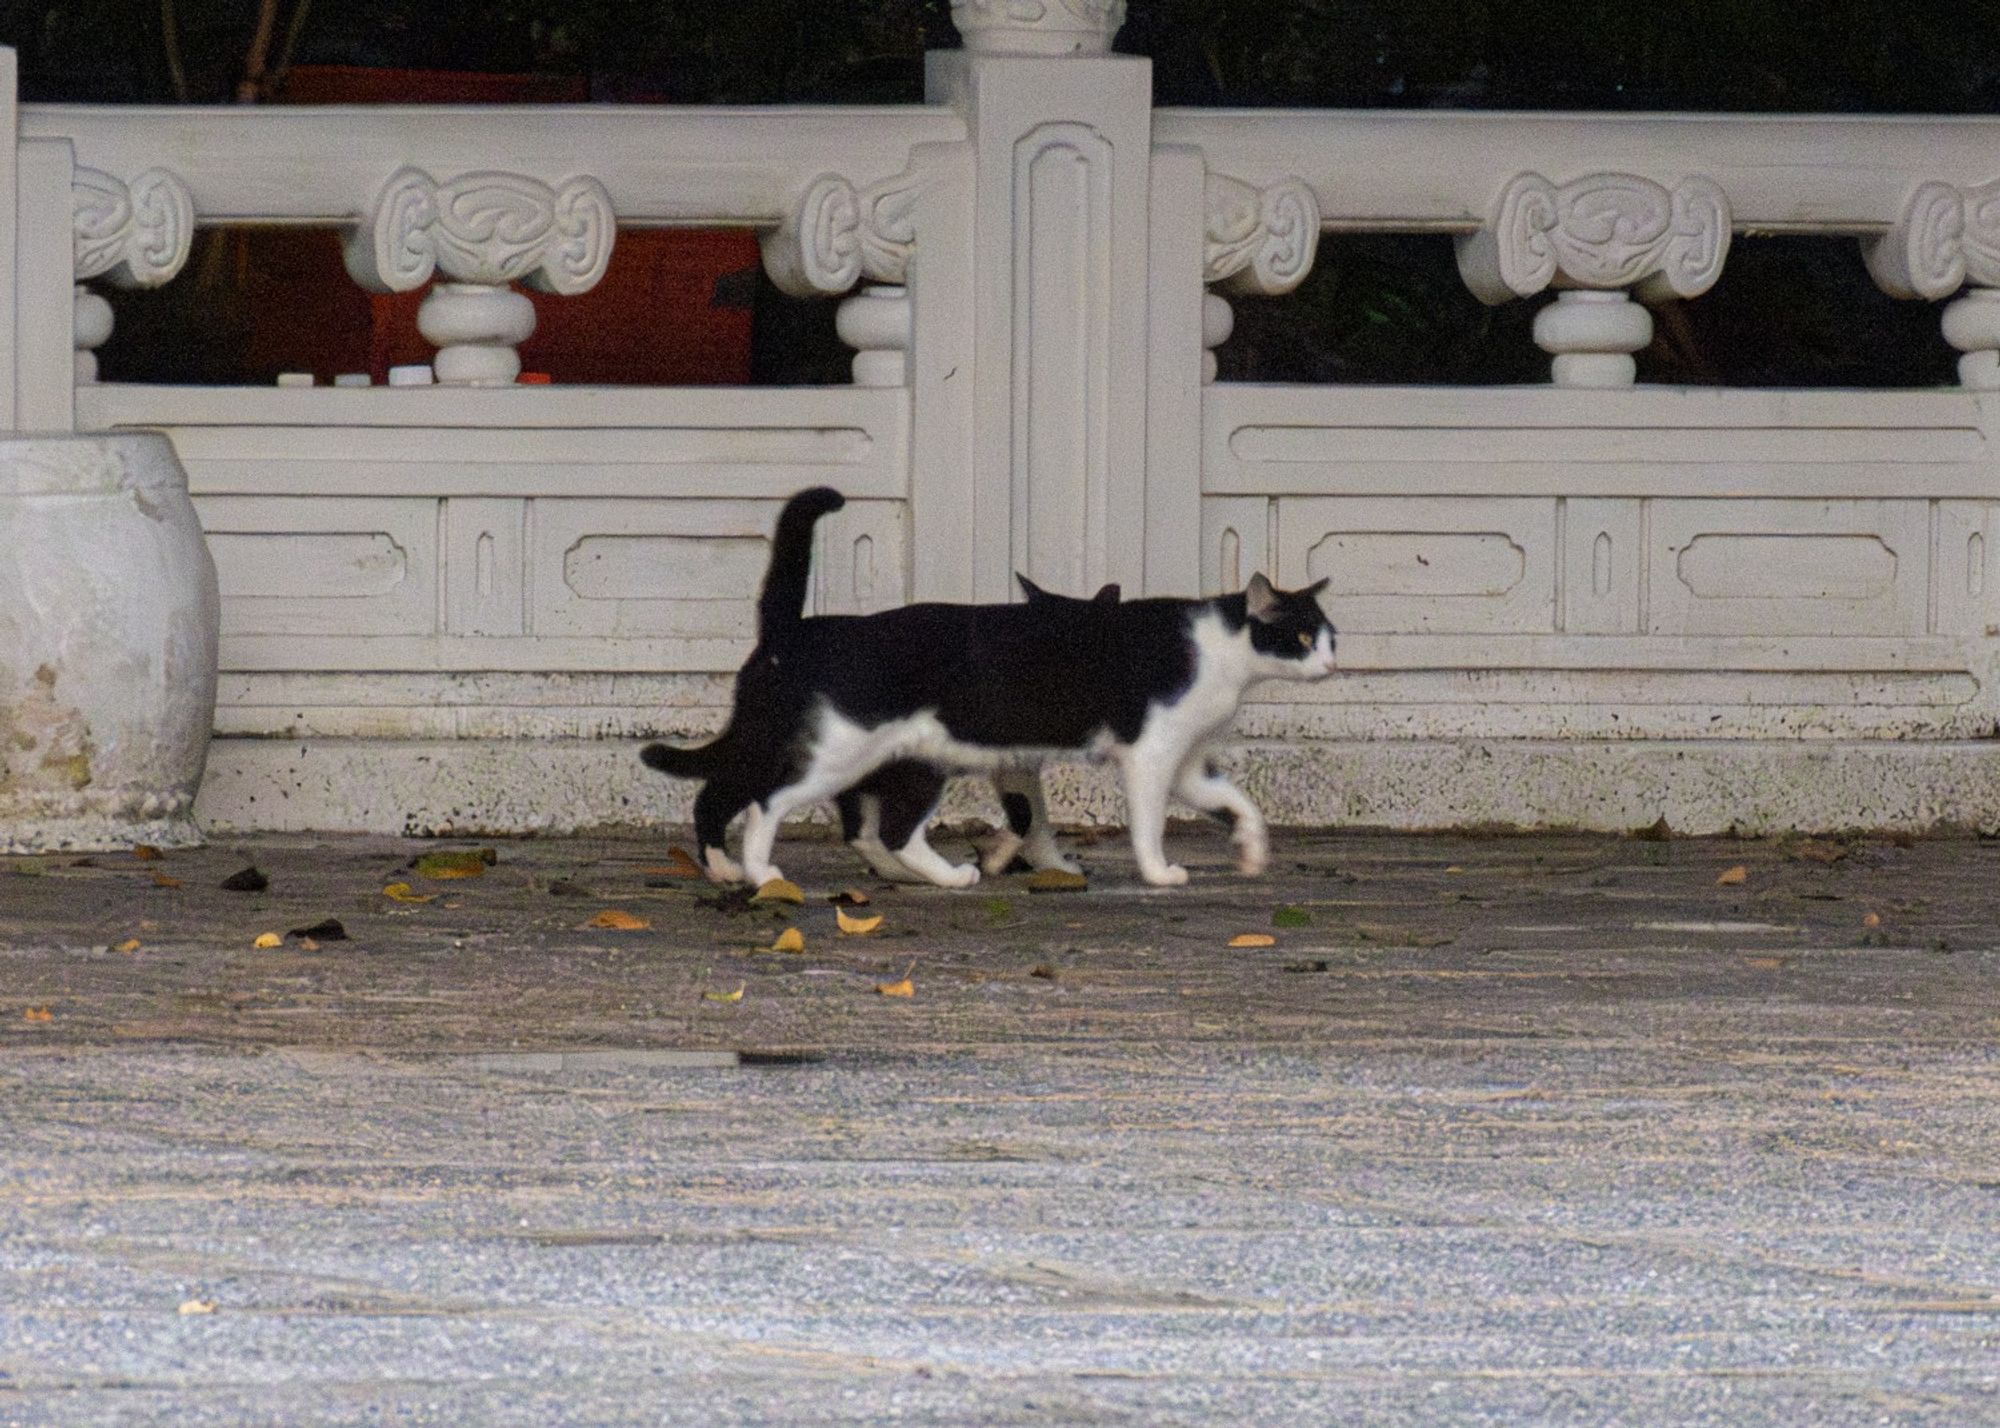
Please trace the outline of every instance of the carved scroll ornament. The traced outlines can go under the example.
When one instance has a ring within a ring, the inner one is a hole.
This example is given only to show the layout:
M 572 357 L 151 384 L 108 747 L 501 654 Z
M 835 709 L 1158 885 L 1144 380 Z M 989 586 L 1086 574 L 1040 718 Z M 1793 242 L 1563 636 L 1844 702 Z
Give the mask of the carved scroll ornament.
M 1610 289 L 1633 287 L 1690 298 L 1707 290 L 1720 275 L 1732 233 L 1727 198 L 1719 186 L 1705 177 L 1688 176 L 1670 191 L 1647 178 L 1621 173 L 1596 173 L 1557 187 L 1538 173 L 1519 174 L 1505 186 L 1485 227 L 1458 240 L 1459 270 L 1471 291 L 1489 305 L 1536 293 L 1559 281 L 1573 287 Z
M 862 280 L 900 285 L 907 281 L 909 259 L 915 245 L 914 211 L 918 188 L 912 174 L 899 174 L 859 190 L 845 177 L 829 173 L 816 176 L 797 194 L 783 223 L 762 237 L 764 264 L 776 286 L 794 296 L 837 295 L 848 291 Z
M 72 209 L 75 273 L 78 282 L 103 277 L 119 287 L 148 288 L 165 284 L 181 270 L 190 254 L 195 214 L 189 189 L 177 176 L 163 169 L 149 169 L 126 183 L 99 171 L 78 166 L 72 177 Z
M 1126 0 L 952 0 L 951 15 L 967 49 L 978 52 L 1047 55 L 1105 53 L 1126 18 Z
M 1893 297 L 1941 299 L 1969 282 L 1979 286 L 2000 287 L 2000 179 L 1981 186 L 1966 189 L 1939 180 L 1922 183 L 1910 196 L 1896 224 L 1883 237 L 1863 243 L 1868 266 L 1878 285 Z
M 518 281 L 545 292 L 572 295 L 592 289 L 605 273 L 615 237 L 616 219 L 604 185 L 589 176 L 574 176 L 555 187 L 519 174 L 489 171 L 464 174 L 442 185 L 421 170 L 406 167 L 393 175 L 378 197 L 369 221 L 351 230 L 346 247 L 347 267 L 357 282 L 375 291 L 400 292 L 419 288 L 440 270 L 453 281 L 499 286 Z
M 1315 193 L 1302 179 L 1287 178 L 1260 190 L 1244 182 L 1213 173 L 1207 177 L 1204 261 L 1204 282 L 1223 282 L 1238 291 L 1278 295 L 1295 289 L 1311 270 L 1319 240 L 1321 217 Z

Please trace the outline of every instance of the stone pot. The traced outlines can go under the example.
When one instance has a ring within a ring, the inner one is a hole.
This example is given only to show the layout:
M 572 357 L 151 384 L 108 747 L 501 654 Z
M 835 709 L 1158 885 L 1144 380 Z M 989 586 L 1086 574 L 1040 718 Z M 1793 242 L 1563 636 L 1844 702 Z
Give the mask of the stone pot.
M 219 604 L 216 574 L 174 450 L 163 434 L 0 436 L 0 853 L 194 845 L 201 837 L 190 816 L 211 735 L 216 690 Z

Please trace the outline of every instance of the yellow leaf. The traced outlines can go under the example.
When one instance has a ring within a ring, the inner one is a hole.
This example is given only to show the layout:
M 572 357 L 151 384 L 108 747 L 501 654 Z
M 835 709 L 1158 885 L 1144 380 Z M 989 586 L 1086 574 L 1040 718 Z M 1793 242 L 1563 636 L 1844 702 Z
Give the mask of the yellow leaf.
M 129 953 L 136 952 L 142 945 L 140 939 L 134 937 L 117 944 L 114 950 L 123 953 Z
M 1738 864 L 1724 870 L 1716 879 L 1716 886 L 1732 886 L 1744 884 L 1747 879 L 1747 869 L 1745 865 Z
M 830 899 L 836 906 L 864 906 L 869 904 L 871 900 L 867 893 L 859 889 L 849 889 L 838 894 Z
M 1870 928 L 1880 927 L 1882 919 L 1878 913 L 1872 911 L 1865 914 L 1861 921 L 1864 926 Z
M 723 1003 L 733 1003 L 740 1002 L 744 996 L 747 983 L 740 983 L 734 991 L 727 993 L 708 991 L 703 993 L 704 999 L 712 1002 Z
M 383 896 L 400 903 L 426 903 L 436 898 L 438 894 L 416 894 L 409 883 L 403 882 L 395 882 L 384 887 L 382 891 Z
M 1262 933 L 1242 933 L 1231 938 L 1228 945 L 1233 948 L 1249 948 L 1268 947 L 1274 945 L 1276 940 L 1273 935 Z
M 164 888 L 178 888 L 182 886 L 181 880 L 172 877 L 164 873 L 155 872 L 152 878 L 153 886 Z
M 47 1007 L 25 1009 L 23 1014 L 24 1020 L 37 1023 L 48 1022 L 52 1019 L 52 1013 Z
M 770 951 L 788 953 L 802 953 L 806 950 L 804 940 L 799 928 L 789 927 L 779 934 L 770 949 Z
M 877 984 L 875 989 L 878 994 L 887 997 L 910 998 L 914 997 L 914 988 L 912 980 L 908 975 L 896 982 Z
M 157 847 L 145 844 L 138 844 L 133 849 L 133 856 L 142 861 L 153 861 L 161 859 L 163 855 Z
M 1443 870 L 1447 874 L 1463 874 L 1465 871 L 1464 867 L 1460 865 L 1449 865 Z
M 704 876 L 701 866 L 682 848 L 676 846 L 669 849 L 667 865 L 643 868 L 644 873 L 681 878 L 698 879 Z
M 606 909 L 589 919 L 585 925 L 591 928 L 615 930 L 647 930 L 650 926 L 649 921 L 619 909 Z
M 1031 892 L 1080 891 L 1087 888 L 1087 880 L 1083 875 L 1052 868 L 1031 873 L 1023 882 Z
M 253 946 L 260 949 L 270 949 L 278 947 L 282 944 L 282 937 L 277 932 L 266 932 L 257 936 L 253 942 Z
M 844 908 L 836 907 L 836 919 L 839 930 L 843 935 L 864 936 L 875 931 L 881 924 L 883 920 L 882 916 L 858 917 L 850 916 Z
M 178 1314 L 186 1316 L 214 1314 L 217 1308 L 216 1302 L 198 1299 L 189 1299 L 178 1306 Z
M 797 884 L 785 879 L 771 879 L 760 886 L 750 901 L 784 902 L 802 906 L 804 894 Z
M 483 876 L 488 865 L 497 860 L 497 855 L 489 856 L 493 850 L 483 849 L 471 851 L 452 851 L 429 853 L 418 858 L 413 868 L 421 876 L 435 880 L 474 878 Z

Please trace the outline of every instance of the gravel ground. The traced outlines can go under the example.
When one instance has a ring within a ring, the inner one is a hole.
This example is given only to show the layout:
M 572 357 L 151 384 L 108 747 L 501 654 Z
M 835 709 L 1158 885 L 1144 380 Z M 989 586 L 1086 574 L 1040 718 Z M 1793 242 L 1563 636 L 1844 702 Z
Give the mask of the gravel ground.
M 1117 839 L 1084 845 L 1089 891 L 1039 894 L 1012 877 L 956 894 L 875 885 L 842 847 L 802 835 L 782 847 L 807 903 L 756 907 L 671 875 L 667 841 L 502 841 L 479 878 L 435 882 L 408 865 L 441 845 L 368 838 L 272 838 L 178 854 L 0 861 L 0 1424 L 1757 1424 L 2000 1424 L 2000 843 L 1281 836 L 1270 879 L 1234 878 L 1219 833 L 1187 828 L 1171 841 L 1196 882 L 1165 894 L 1141 887 Z M 840 936 L 827 894 L 863 888 L 877 932 Z M 254 863 L 270 886 L 230 892 L 220 882 Z M 587 925 L 611 909 L 649 925 L 622 931 Z M 343 940 L 283 936 L 333 917 Z M 804 953 L 762 951 L 795 924 Z

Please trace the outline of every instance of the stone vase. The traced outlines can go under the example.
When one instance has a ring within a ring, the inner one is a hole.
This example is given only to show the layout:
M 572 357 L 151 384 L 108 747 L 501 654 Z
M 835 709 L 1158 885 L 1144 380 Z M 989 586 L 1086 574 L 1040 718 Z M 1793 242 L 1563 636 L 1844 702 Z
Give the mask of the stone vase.
M 213 725 L 219 616 L 216 573 L 173 448 L 162 434 L 0 436 L 0 853 L 194 845 L 201 839 L 191 815 Z

